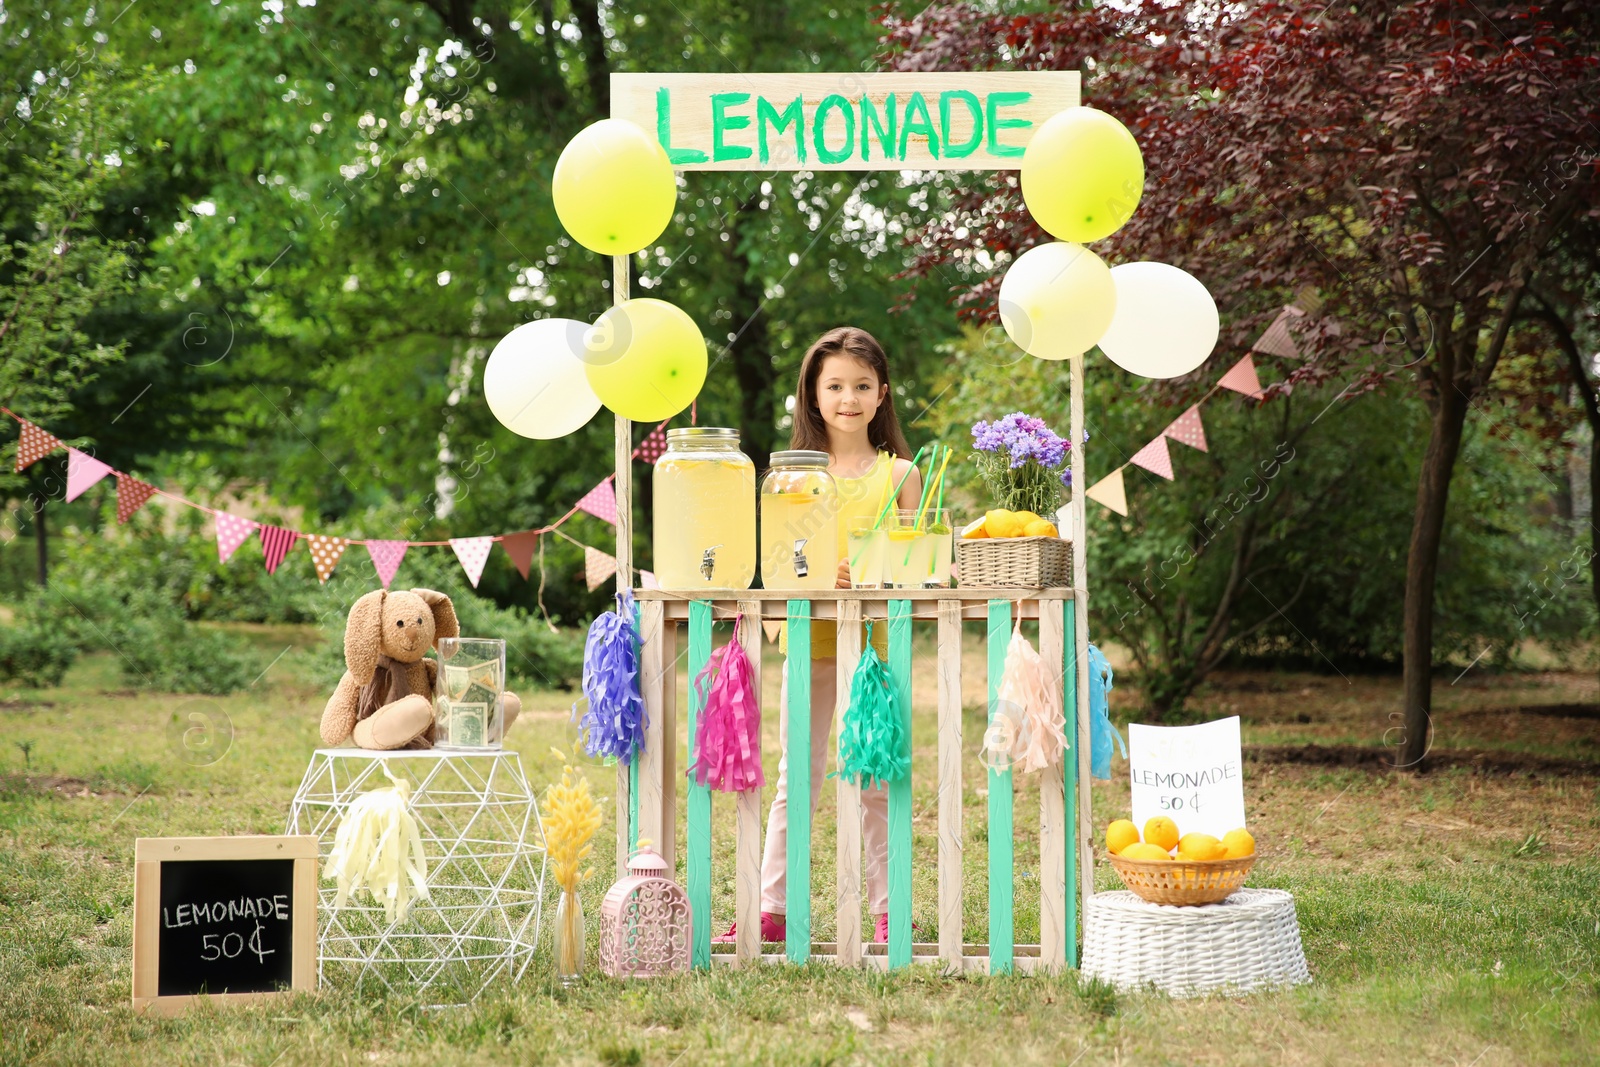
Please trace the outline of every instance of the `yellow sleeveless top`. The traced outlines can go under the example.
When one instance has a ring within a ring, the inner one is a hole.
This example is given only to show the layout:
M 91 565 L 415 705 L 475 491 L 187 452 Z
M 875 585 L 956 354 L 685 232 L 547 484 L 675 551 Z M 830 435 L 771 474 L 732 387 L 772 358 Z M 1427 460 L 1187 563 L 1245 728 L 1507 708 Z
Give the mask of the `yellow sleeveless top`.
M 859 520 L 874 521 L 893 488 L 891 482 L 895 459 L 890 453 L 880 451 L 873 465 L 864 476 L 857 478 L 835 476 L 839 505 L 837 516 L 837 542 L 840 561 L 848 556 L 848 531 Z M 813 624 L 811 631 L 811 651 L 813 659 L 834 657 L 837 653 L 836 628 L 831 619 Z M 887 626 L 875 623 L 872 632 L 872 644 L 882 657 L 887 657 Z M 780 633 L 780 649 L 787 655 L 787 626 Z

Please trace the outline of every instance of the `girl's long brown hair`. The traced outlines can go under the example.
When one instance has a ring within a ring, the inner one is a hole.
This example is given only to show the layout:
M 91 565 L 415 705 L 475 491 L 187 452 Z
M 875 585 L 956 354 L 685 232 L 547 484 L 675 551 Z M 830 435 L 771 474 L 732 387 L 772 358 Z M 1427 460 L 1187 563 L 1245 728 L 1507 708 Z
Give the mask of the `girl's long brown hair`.
M 855 359 L 869 367 L 883 386 L 891 386 L 868 426 L 869 442 L 879 451 L 886 451 L 899 458 L 910 459 L 912 455 L 897 419 L 886 354 L 880 344 L 867 331 L 843 325 L 826 332 L 814 342 L 803 358 L 800 371 L 790 448 L 828 452 L 829 441 L 827 428 L 820 414 L 816 393 L 817 379 L 824 361 L 828 356 L 841 355 Z

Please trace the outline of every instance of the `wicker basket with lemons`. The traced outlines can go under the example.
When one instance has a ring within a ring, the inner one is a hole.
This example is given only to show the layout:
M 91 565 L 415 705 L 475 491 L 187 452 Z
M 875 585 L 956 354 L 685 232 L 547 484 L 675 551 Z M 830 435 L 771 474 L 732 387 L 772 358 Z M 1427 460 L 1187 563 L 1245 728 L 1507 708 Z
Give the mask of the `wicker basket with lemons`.
M 1050 518 L 1063 503 L 1070 476 L 1067 466 L 1070 445 L 1047 427 L 1044 420 L 1016 411 L 992 422 L 977 422 L 972 428 L 974 447 L 972 459 L 993 501 L 1000 504 L 963 527 L 955 544 L 959 584 L 964 587 L 1012 587 L 1057 588 L 1072 585 L 1071 547 Z
M 1199 832 L 1181 833 L 1173 819 L 1158 816 L 1146 822 L 1143 835 L 1131 821 L 1119 818 L 1108 825 L 1105 840 L 1111 864 L 1128 889 L 1145 900 L 1159 904 L 1200 905 L 1220 902 L 1242 885 L 1257 856 L 1253 835 L 1244 827 L 1229 830 L 1222 838 Z

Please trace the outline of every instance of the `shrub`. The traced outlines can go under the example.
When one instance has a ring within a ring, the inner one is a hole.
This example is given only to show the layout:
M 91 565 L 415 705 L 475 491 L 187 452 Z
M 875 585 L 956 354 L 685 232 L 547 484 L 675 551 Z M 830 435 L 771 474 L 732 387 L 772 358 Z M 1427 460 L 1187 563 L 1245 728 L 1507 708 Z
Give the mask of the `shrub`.
M 47 688 L 57 686 L 78 655 L 76 642 L 49 628 L 29 624 L 15 627 L 0 627 L 0 680 L 13 681 L 32 688 Z

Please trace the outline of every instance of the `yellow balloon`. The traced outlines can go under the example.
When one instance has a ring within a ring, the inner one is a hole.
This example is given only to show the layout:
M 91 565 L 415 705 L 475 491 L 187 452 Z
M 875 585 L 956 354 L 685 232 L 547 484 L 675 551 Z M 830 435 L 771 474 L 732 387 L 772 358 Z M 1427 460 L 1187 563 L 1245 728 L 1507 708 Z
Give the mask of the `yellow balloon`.
M 1097 343 L 1110 324 L 1116 307 L 1116 287 L 1109 268 L 1092 252 L 1076 243 L 1052 242 L 1029 249 L 1010 266 L 1002 280 L 999 293 L 999 311 L 1002 324 L 1011 340 L 1030 355 L 1051 360 L 1063 360 L 1084 352 Z
M 635 421 L 648 422 L 663 420 L 687 408 L 700 391 L 707 373 L 707 345 L 701 332 L 690 317 L 677 306 L 654 298 L 631 299 L 606 311 L 595 323 L 586 342 L 585 373 L 594 392 L 614 413 Z
M 632 254 L 657 240 L 673 217 L 678 188 L 672 167 L 661 145 L 636 124 L 620 119 L 603 119 L 583 129 L 568 143 L 557 162 L 552 179 L 552 195 L 559 219 L 573 239 L 590 250 L 608 255 Z
M 1021 169 L 1021 190 L 1027 209 L 1042 229 L 1062 241 L 1089 242 L 1111 235 L 1130 219 L 1141 198 L 1145 175 L 1142 154 L 1132 134 L 1119 121 L 1104 112 L 1083 106 L 1062 110 L 1039 127 L 1025 151 Z

